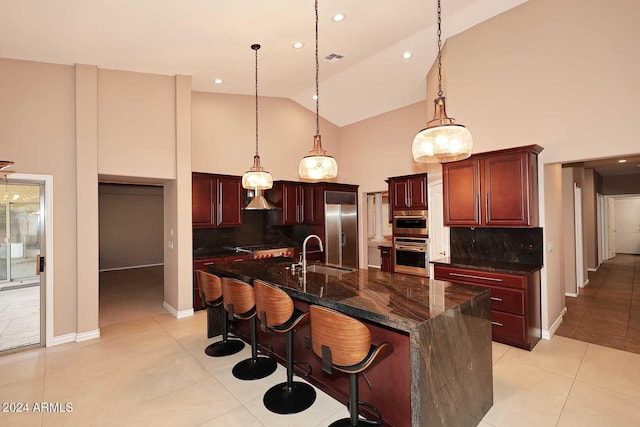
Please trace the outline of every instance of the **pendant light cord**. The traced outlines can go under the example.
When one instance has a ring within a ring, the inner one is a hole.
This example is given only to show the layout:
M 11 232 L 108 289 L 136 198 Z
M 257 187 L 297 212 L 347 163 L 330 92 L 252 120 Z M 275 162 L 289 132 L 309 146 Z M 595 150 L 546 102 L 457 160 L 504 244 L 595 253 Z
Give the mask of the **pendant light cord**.
M 441 37 L 441 4 L 440 0 L 438 0 L 437 7 L 437 25 L 438 47 L 438 97 L 443 97 L 442 84 L 442 75 L 441 52 L 441 48 L 442 44 Z
M 258 98 L 258 50 L 260 47 L 260 45 L 251 45 L 252 49 L 254 49 L 255 53 L 255 96 L 256 114 L 255 118 L 256 126 L 255 134 L 256 142 L 256 148 L 255 155 L 258 156 Z
M 315 72 L 316 106 L 316 135 L 320 135 L 319 126 L 319 70 L 318 47 L 318 0 L 315 0 L 315 65 L 316 67 Z

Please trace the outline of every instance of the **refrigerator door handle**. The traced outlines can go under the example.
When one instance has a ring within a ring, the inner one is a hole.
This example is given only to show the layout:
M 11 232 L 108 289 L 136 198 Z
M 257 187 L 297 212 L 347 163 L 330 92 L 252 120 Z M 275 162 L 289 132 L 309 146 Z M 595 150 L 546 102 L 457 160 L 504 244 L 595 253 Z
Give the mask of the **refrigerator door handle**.
M 345 232 L 341 232 L 341 245 L 343 248 L 346 244 L 346 236 Z

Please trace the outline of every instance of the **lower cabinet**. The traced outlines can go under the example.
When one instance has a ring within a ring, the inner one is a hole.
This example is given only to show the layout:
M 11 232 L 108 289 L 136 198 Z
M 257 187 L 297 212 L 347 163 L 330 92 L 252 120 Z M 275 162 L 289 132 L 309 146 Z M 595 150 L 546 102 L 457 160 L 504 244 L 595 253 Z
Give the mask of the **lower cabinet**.
M 393 272 L 392 247 L 386 246 L 379 246 L 381 258 L 381 271 L 386 272 Z
M 246 254 L 244 255 L 232 255 L 224 257 L 219 257 L 206 259 L 196 260 L 193 263 L 193 307 L 194 311 L 200 310 L 204 309 L 204 303 L 201 299 L 197 281 L 196 270 L 207 270 L 207 266 L 216 263 L 220 263 L 236 261 L 247 260 L 251 259 L 251 255 Z
M 540 275 L 538 271 L 524 275 L 500 273 L 463 268 L 443 266 L 435 264 L 434 269 L 434 279 L 483 287 L 489 289 L 491 294 L 492 322 L 492 337 L 494 341 L 530 350 L 534 347 L 541 337 Z

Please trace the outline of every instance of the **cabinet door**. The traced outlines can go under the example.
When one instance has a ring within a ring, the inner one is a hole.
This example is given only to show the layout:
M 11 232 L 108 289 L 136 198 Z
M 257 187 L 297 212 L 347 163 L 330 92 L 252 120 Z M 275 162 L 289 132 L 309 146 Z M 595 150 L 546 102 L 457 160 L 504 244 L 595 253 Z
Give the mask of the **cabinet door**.
M 407 184 L 409 200 L 409 207 L 412 209 L 427 209 L 426 176 L 418 176 L 416 177 L 410 178 L 407 180 Z
M 213 202 L 215 199 L 214 194 L 213 181 L 209 178 L 193 178 L 192 183 L 192 224 L 197 227 L 210 226 L 214 225 L 214 206 Z
M 300 210 L 301 188 L 299 184 L 282 183 L 282 220 L 284 225 L 294 225 L 299 223 L 301 214 Z
M 391 193 L 392 197 L 392 202 L 393 210 L 400 210 L 409 207 L 409 195 L 408 182 L 405 178 L 400 180 L 391 180 L 391 185 L 392 189 Z
M 242 222 L 241 212 L 242 202 L 242 190 L 240 177 L 219 177 L 217 180 L 217 194 L 216 225 L 223 227 L 241 226 Z
M 302 216 L 302 222 L 306 224 L 315 224 L 315 187 L 311 184 L 304 184 L 302 187 L 302 210 L 301 208 Z
M 458 162 L 449 163 L 443 164 L 443 200 L 444 226 L 478 226 L 482 224 L 482 219 L 480 213 L 480 166 L 478 160 L 467 160 Z
M 530 226 L 530 218 L 528 192 L 530 178 L 528 172 L 526 153 L 516 153 L 487 157 L 483 163 L 483 172 L 484 223 L 489 226 Z

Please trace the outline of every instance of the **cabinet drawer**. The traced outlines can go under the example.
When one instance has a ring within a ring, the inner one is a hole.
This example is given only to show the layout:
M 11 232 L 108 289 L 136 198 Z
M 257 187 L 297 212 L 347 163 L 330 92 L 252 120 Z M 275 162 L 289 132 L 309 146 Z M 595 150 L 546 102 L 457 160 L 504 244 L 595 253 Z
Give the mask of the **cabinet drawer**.
M 476 284 L 494 286 L 501 286 L 519 289 L 524 289 L 526 284 L 525 277 L 521 276 L 476 270 L 451 267 L 445 267 L 435 264 L 434 269 L 436 279 L 466 284 Z
M 501 312 L 493 310 L 491 314 L 492 331 L 493 339 L 496 341 L 500 341 L 500 337 L 508 338 L 509 339 L 524 342 L 526 337 L 526 327 L 524 317 L 508 313 Z
M 497 310 L 514 314 L 521 315 L 525 315 L 524 298 L 524 292 L 520 290 L 509 289 L 489 286 L 483 286 L 491 290 L 491 306 L 492 310 Z

